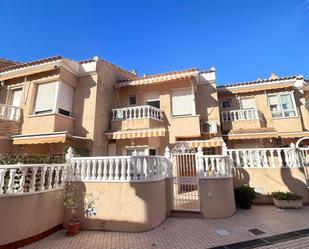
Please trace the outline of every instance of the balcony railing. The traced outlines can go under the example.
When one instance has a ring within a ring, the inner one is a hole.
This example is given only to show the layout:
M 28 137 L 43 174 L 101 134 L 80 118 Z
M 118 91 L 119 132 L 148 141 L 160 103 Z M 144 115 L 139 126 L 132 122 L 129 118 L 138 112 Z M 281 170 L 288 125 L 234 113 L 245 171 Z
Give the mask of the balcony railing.
M 0 119 L 11 121 L 20 121 L 21 113 L 21 108 L 19 107 L 3 104 L 0 104 Z
M 255 120 L 260 118 L 259 113 L 257 109 L 249 109 L 245 110 L 233 110 L 223 111 L 221 112 L 221 116 L 222 122 L 232 122 L 242 120 Z
M 112 120 L 122 120 L 139 119 L 148 118 L 156 120 L 163 121 L 163 111 L 158 108 L 152 106 L 146 105 L 142 106 L 138 106 L 122 108 L 113 109 L 112 112 Z

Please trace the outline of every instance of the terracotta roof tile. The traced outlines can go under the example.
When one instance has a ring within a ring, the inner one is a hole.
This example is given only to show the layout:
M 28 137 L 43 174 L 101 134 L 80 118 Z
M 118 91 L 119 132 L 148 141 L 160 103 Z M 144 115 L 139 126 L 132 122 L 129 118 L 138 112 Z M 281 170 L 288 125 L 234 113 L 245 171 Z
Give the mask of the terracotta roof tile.
M 31 66 L 37 65 L 50 62 L 61 60 L 63 58 L 60 56 L 55 56 L 51 57 L 45 58 L 39 60 L 23 63 L 16 64 L 5 67 L 0 69 L 0 73 L 1 73 L 5 72 L 22 68 L 26 67 Z
M 289 76 L 287 77 L 283 77 L 272 79 L 261 79 L 254 81 L 243 82 L 230 84 L 222 85 L 221 85 L 217 87 L 218 89 L 222 88 L 233 87 L 249 85 L 264 83 L 268 82 L 272 82 L 285 80 L 296 79 L 303 79 L 303 76 Z
M 129 79 L 127 80 L 121 81 L 120 80 L 116 86 L 116 88 L 128 86 L 141 85 L 156 83 L 178 79 L 185 78 L 192 76 L 198 73 L 198 69 L 197 68 L 193 68 L 191 69 L 187 69 L 179 71 L 174 71 L 160 74 L 146 75 L 142 77 L 138 77 Z

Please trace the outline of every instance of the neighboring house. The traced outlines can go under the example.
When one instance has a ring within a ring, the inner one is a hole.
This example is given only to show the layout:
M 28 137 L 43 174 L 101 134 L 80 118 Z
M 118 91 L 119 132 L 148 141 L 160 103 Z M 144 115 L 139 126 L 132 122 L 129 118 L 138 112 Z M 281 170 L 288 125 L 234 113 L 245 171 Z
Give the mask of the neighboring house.
M 166 147 L 180 141 L 186 141 L 194 147 L 200 146 L 208 150 L 205 152 L 215 154 L 221 147 L 223 143 L 220 132 L 220 119 L 216 86 L 215 68 L 213 68 L 208 71 L 202 72 L 197 69 L 193 69 L 154 75 L 148 75 L 116 83 L 117 108 L 112 110 L 111 131 L 106 132 L 106 135 L 109 139 L 109 155 L 162 155 Z
M 270 79 L 222 86 L 217 87 L 215 69 L 204 71 L 193 69 L 139 77 L 132 73 L 96 57 L 89 60 L 78 62 L 58 56 L 27 63 L 17 63 L 4 60 L 9 64 L 0 70 L 0 153 L 63 153 L 66 146 L 72 146 L 82 154 L 101 155 L 163 155 L 166 146 L 172 147 L 178 141 L 185 141 L 195 148 L 199 146 L 203 148 L 205 154 L 220 154 L 224 140 L 229 148 L 244 148 L 286 146 L 300 137 L 309 136 L 309 114 L 308 110 L 309 84 L 302 76 L 279 78 L 273 74 Z
M 65 147 L 72 146 L 79 149 L 85 153 L 89 150 L 93 155 L 106 154 L 107 138 L 103 135 L 108 128 L 110 118 L 109 113 L 114 104 L 114 86 L 118 81 L 134 77 L 133 74 L 96 57 L 90 60 L 78 62 L 58 56 L 27 63 L 14 64 L 0 69 L 0 79 L 1 83 L 0 96 L 1 107 L 0 112 L 0 153 L 12 152 L 39 153 L 49 153 L 56 154 L 63 153 Z
M 219 86 L 218 92 L 223 138 L 227 143 L 229 148 L 246 148 L 269 147 L 284 147 L 295 141 L 301 137 L 309 136 L 309 82 L 302 76 L 295 76 L 280 78 L 276 75 L 272 74 L 269 79 L 259 79 L 256 81 Z
M 20 64 L 20 63 L 13 61 L 2 58 L 0 58 L 0 70 L 3 68 L 14 65 Z

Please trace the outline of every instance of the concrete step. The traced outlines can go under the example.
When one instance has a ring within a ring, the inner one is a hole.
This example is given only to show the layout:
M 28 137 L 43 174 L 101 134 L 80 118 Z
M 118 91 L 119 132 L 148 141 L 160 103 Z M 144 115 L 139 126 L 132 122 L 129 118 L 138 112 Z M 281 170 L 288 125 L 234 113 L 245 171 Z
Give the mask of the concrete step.
M 197 211 L 180 210 L 172 210 L 171 213 L 171 217 L 182 218 L 202 218 L 201 212 Z

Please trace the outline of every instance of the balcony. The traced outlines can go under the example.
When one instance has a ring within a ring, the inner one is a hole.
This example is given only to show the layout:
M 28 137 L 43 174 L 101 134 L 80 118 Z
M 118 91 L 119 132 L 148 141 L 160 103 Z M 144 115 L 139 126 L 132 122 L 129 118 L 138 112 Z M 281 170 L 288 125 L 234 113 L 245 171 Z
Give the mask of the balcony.
M 261 128 L 262 126 L 261 116 L 258 110 L 256 109 L 248 109 L 244 110 L 240 109 L 241 110 L 235 110 L 221 111 L 221 118 L 223 130 L 239 129 L 254 128 Z
M 145 129 L 163 127 L 163 111 L 158 108 L 147 105 L 142 106 L 138 106 L 121 108 L 113 109 L 112 112 L 112 130 L 115 131 L 126 130 Z
M 5 104 L 0 104 L 0 118 L 1 120 L 12 121 L 20 121 L 21 115 L 21 108 L 19 107 L 9 105 Z

